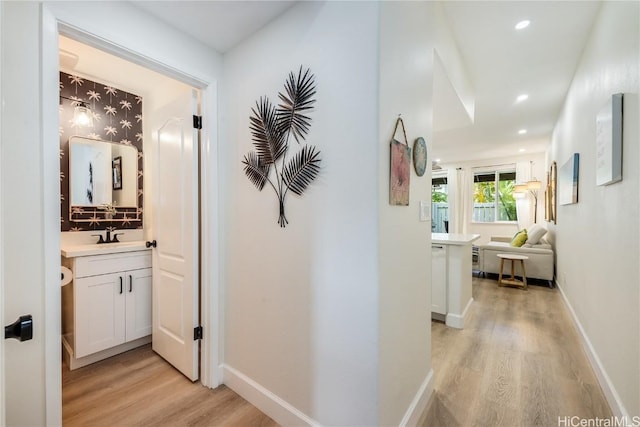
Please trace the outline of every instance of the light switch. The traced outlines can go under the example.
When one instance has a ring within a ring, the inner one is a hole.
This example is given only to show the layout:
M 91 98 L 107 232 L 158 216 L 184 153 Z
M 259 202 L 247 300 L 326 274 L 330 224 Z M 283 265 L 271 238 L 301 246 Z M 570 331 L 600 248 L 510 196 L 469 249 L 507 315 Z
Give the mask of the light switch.
M 420 201 L 419 206 L 419 210 L 420 221 L 431 221 L 431 203 L 428 201 Z

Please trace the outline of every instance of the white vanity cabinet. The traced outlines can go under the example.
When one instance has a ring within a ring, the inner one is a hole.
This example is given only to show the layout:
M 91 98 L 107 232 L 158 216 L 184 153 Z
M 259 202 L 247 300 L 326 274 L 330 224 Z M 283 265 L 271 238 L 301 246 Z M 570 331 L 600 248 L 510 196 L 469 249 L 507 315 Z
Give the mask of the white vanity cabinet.
M 69 366 L 73 369 L 130 349 L 150 341 L 152 330 L 152 274 L 150 250 L 137 250 L 125 252 L 63 258 L 63 263 L 73 271 L 72 288 L 63 293 L 63 339 L 71 360 Z

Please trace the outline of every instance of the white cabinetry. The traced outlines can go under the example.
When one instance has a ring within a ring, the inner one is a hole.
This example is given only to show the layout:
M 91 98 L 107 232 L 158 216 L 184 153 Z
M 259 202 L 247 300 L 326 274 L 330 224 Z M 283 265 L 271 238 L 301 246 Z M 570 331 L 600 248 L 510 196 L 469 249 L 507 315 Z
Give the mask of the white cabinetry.
M 74 278 L 72 285 L 72 292 L 63 292 L 63 337 L 66 346 L 70 347 L 71 367 L 79 367 L 132 348 L 150 341 L 152 329 L 151 297 L 152 283 L 151 254 L 148 250 L 130 252 L 63 258 L 63 262 L 73 270 Z M 86 363 L 78 363 L 78 359 L 87 358 Z
M 447 326 L 463 329 L 473 301 L 472 294 L 472 242 L 476 240 L 481 236 L 474 234 L 470 235 L 460 234 L 432 233 L 432 318 L 445 321 Z
M 444 321 L 447 313 L 447 247 L 443 245 L 432 245 L 432 307 L 431 309 L 433 317 L 438 319 Z

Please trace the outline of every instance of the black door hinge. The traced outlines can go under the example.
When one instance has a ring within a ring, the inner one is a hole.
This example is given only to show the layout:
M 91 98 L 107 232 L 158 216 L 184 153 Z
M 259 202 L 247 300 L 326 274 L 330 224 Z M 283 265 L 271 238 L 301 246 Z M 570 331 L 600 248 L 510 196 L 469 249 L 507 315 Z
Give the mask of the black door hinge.
M 198 326 L 194 328 L 194 340 L 199 340 L 203 339 L 203 330 L 202 326 Z
M 193 115 L 193 125 L 194 129 L 202 129 L 202 116 Z

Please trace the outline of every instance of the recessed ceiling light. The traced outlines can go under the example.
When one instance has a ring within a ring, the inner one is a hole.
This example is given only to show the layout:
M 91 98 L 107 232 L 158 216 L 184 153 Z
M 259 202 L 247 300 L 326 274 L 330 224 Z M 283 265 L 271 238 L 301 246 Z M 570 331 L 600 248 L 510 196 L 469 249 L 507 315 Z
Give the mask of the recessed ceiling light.
M 530 22 L 529 20 L 522 20 L 515 25 L 515 29 L 518 30 L 524 29 L 525 28 L 529 26 Z
M 518 134 L 523 135 L 527 133 L 527 130 L 525 129 L 520 129 L 518 132 Z
M 434 161 L 438 163 L 439 162 L 442 160 L 439 158 L 435 159 Z
M 524 152 L 527 150 L 523 148 L 522 148 L 518 150 L 520 151 L 518 152 Z
M 527 100 L 529 96 L 528 94 L 521 94 L 517 96 L 516 102 L 521 102 Z

